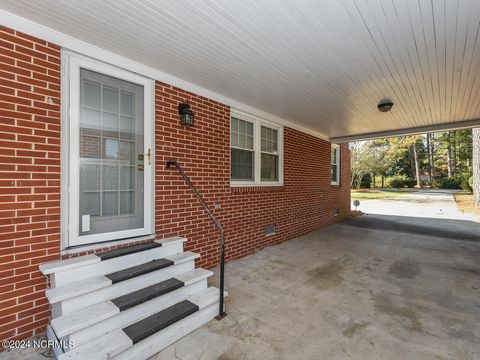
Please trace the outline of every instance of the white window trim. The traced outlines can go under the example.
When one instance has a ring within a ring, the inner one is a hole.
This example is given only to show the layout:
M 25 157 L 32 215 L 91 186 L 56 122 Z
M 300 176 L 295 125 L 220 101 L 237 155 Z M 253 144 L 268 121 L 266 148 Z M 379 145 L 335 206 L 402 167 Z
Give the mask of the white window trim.
M 231 110 L 230 118 L 233 117 L 253 123 L 254 127 L 254 181 L 242 180 L 230 180 L 230 187 L 262 187 L 283 186 L 283 163 L 284 145 L 283 126 L 271 122 L 247 113 L 237 110 Z M 276 130 L 278 133 L 278 139 L 277 143 L 278 147 L 278 181 L 261 181 L 261 126 L 267 127 Z M 229 164 L 231 164 L 231 150 L 229 152 Z M 229 141 L 229 151 L 231 148 L 231 142 Z M 231 176 L 231 172 L 229 169 L 229 176 Z M 229 134 L 229 139 L 231 135 Z
M 331 184 L 332 185 L 340 185 L 340 177 L 341 173 L 340 168 L 341 161 L 340 154 L 340 145 L 336 144 L 332 144 L 330 149 L 334 149 L 336 153 L 336 179 L 334 182 L 332 179 Z M 331 153 L 330 155 L 330 169 L 332 164 L 331 161 Z
M 84 56 L 68 50 L 62 50 L 61 93 L 61 235 L 61 249 L 65 250 L 74 246 L 86 247 L 103 242 L 105 247 L 109 244 L 105 242 L 117 241 L 131 241 L 131 238 L 154 234 L 155 214 L 155 188 L 154 184 L 155 164 L 155 134 L 154 130 L 155 108 L 155 81 L 144 77 L 126 69 L 122 69 L 106 63 Z M 71 147 L 77 145 L 70 142 L 70 138 L 78 142 L 73 133 L 75 129 L 70 125 L 72 121 L 78 122 L 78 115 L 75 115 L 71 108 L 79 108 L 80 89 L 79 85 L 80 77 L 79 68 L 84 68 L 144 86 L 145 103 L 144 114 L 146 126 L 151 127 L 149 138 L 145 137 L 144 152 L 150 147 L 153 157 L 151 166 L 145 166 L 144 202 L 145 216 L 143 228 L 130 230 L 81 236 L 77 236 L 79 227 L 78 212 L 79 194 L 73 189 L 78 189 L 78 179 L 75 175 L 75 165 L 78 169 L 78 159 L 72 159 Z M 75 121 L 72 115 L 77 117 Z M 80 237 L 84 241 L 79 241 Z M 147 181 L 151 181 L 150 185 Z

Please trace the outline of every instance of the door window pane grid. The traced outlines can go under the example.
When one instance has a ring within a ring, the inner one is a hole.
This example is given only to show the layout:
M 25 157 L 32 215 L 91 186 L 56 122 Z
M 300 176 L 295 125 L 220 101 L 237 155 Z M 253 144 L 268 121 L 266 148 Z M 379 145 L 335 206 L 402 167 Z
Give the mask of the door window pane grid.
M 135 150 L 135 94 L 111 87 L 100 83 L 84 80 L 80 113 L 80 156 L 81 160 L 80 179 L 80 190 L 81 194 L 80 215 L 87 214 L 94 217 L 103 217 L 125 215 L 133 215 L 135 211 Z

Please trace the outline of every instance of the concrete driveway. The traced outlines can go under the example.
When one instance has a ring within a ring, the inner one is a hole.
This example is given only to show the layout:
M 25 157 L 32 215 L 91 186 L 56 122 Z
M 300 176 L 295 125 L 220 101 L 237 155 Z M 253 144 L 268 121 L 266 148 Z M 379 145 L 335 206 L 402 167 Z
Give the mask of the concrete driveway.
M 480 359 L 480 224 L 467 221 L 430 219 L 373 215 L 364 215 L 269 248 L 227 265 L 227 284 L 229 295 L 227 302 L 228 316 L 220 322 L 213 321 L 160 353 L 154 359 L 224 359 L 409 359 Z
M 417 190 L 409 189 L 408 193 L 398 191 L 398 196 L 384 199 L 370 199 L 360 200 L 361 204 L 357 209 L 365 213 L 391 215 L 419 217 L 438 218 L 479 221 L 479 219 L 474 215 L 460 212 L 457 208 L 453 194 L 456 190 L 451 190 L 421 189 Z

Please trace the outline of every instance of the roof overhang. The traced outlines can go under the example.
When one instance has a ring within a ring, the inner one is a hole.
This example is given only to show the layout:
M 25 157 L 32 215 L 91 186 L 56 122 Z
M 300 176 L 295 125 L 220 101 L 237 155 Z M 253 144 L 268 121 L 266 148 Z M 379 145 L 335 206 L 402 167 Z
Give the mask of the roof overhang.
M 473 128 L 480 127 L 480 119 L 473 120 L 454 122 L 445 124 L 399 129 L 381 132 L 374 132 L 366 134 L 361 134 L 350 136 L 338 137 L 330 138 L 330 141 L 337 143 L 371 140 L 399 136 L 416 135 L 436 132 L 456 130 Z
M 157 2 L 100 1 L 76 1 L 59 3 L 55 0 L 1 0 L 0 24 L 4 25 L 82 53 L 215 100 L 240 110 L 319 137 L 342 141 L 479 126 L 480 112 L 480 46 L 477 42 L 480 22 L 480 1 L 471 0 L 370 2 L 359 0 L 304 2 L 280 1 L 273 3 L 253 0 L 210 2 L 161 1 Z M 384 98 L 394 102 L 393 109 L 387 113 L 378 112 L 377 105 Z

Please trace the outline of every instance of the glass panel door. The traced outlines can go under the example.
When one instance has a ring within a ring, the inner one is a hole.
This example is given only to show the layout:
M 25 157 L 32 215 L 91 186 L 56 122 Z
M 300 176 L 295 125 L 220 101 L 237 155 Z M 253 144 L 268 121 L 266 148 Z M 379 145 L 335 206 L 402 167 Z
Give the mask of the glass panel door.
M 78 158 L 79 194 L 79 232 L 77 236 L 82 236 L 144 228 L 144 168 L 146 161 L 144 154 L 144 86 L 81 68 L 80 73 L 79 160 Z

